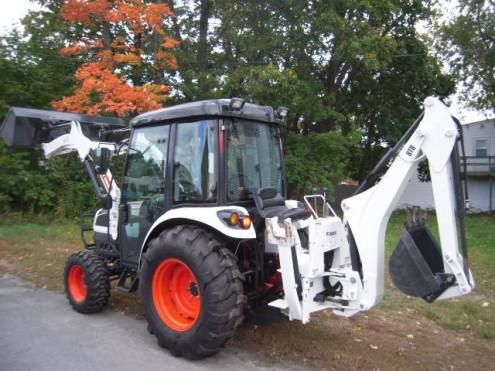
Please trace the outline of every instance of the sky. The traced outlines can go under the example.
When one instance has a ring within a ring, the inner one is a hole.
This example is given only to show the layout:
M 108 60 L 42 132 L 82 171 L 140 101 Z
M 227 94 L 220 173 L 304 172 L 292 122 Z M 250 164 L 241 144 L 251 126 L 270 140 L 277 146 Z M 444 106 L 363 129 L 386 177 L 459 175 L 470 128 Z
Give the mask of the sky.
M 27 13 L 29 9 L 39 9 L 39 6 L 33 4 L 28 0 L 0 0 L 0 34 L 4 34 L 9 31 L 14 23 L 18 23 L 16 24 L 19 25 L 19 20 Z
M 14 27 L 20 27 L 19 21 L 30 9 L 39 9 L 39 6 L 32 3 L 28 0 L 0 0 L 0 35 L 6 33 Z M 452 104 L 450 108 L 452 114 L 456 116 L 464 123 L 485 119 L 485 115 L 481 112 L 472 110 L 463 106 L 458 100 L 458 96 L 456 95 L 451 96 Z M 452 16 L 455 11 L 455 2 L 447 1 L 443 3 L 446 16 L 448 17 Z

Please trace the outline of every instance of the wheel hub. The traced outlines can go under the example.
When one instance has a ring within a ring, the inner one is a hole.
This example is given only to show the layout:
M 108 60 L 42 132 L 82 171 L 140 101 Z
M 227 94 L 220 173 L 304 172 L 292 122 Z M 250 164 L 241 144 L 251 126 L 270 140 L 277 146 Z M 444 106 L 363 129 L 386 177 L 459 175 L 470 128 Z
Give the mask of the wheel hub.
M 191 295 L 195 296 L 195 297 L 199 295 L 199 289 L 196 283 L 195 282 L 191 282 L 189 287 L 188 290 L 191 294 Z
M 68 286 L 70 294 L 74 300 L 79 303 L 83 302 L 86 299 L 88 291 L 86 281 L 86 275 L 84 269 L 79 265 L 73 265 L 70 269 L 68 277 Z
M 196 277 L 188 265 L 177 259 L 173 258 L 169 258 L 159 264 L 153 276 L 152 291 L 153 301 L 157 312 L 160 318 L 167 326 L 176 331 L 184 332 L 190 330 L 195 324 L 200 316 L 201 310 L 201 295 Z

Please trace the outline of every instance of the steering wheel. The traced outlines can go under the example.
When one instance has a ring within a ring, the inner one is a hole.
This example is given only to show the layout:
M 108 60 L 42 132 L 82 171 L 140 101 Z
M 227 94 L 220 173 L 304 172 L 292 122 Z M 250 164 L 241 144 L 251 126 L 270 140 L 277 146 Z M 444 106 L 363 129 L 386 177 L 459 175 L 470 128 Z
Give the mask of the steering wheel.
M 247 187 L 245 185 L 245 181 L 244 174 L 242 173 L 239 173 L 229 176 L 228 180 L 227 187 L 228 192 L 232 199 L 238 200 L 241 199 L 246 198 L 246 197 L 248 193 Z M 233 185 L 236 184 L 235 188 L 234 189 Z
M 145 200 L 143 202 L 140 209 L 140 214 L 144 214 L 142 216 L 149 221 L 152 222 L 163 212 L 164 208 L 164 195 L 160 193 L 161 194 L 156 194 Z
M 177 179 L 175 184 L 179 192 L 179 201 L 196 200 L 201 199 L 201 198 L 197 191 L 196 186 L 192 181 L 185 179 Z

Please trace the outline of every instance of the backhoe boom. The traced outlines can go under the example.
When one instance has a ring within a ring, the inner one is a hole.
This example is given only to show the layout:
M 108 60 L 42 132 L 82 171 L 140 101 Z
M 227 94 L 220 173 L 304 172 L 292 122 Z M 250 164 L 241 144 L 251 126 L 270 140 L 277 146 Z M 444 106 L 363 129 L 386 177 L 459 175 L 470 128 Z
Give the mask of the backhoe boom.
M 386 157 L 368 178 L 355 195 L 342 201 L 343 221 L 335 215 L 320 217 L 315 213 L 311 219 L 293 222 L 289 219 L 280 221 L 276 218 L 267 219 L 268 240 L 273 244 L 277 244 L 281 260 L 281 270 L 284 283 L 285 298 L 270 303 L 284 311 L 292 318 L 308 322 L 310 312 L 332 307 L 337 314 L 348 316 L 371 308 L 381 300 L 384 290 L 385 258 L 385 234 L 389 219 L 419 163 L 424 160 L 428 161 L 439 228 L 440 244 L 436 243 L 421 219 L 410 224 L 390 260 L 390 273 L 395 284 L 408 295 L 421 297 L 430 301 L 468 294 L 474 287 L 474 282 L 467 266 L 463 226 L 459 234 L 457 219 L 463 216 L 464 206 L 458 176 L 457 143 L 461 134 L 457 125 L 445 105 L 437 99 L 430 97 L 425 100 L 425 112 L 394 149 L 389 152 Z M 309 235 L 308 247 L 302 246 L 298 230 L 307 230 Z M 332 263 L 325 265 L 328 257 L 332 255 Z M 300 281 L 295 272 L 300 272 Z M 311 203 L 306 199 L 309 208 Z

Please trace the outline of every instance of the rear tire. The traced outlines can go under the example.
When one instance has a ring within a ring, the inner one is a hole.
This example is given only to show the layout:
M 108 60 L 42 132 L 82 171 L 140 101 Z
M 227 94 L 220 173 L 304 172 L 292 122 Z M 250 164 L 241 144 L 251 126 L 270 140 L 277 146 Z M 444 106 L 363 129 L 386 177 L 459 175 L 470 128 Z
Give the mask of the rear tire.
M 243 310 L 245 299 L 241 277 L 235 257 L 221 242 L 208 232 L 195 226 L 183 225 L 164 231 L 149 243 L 149 248 L 143 256 L 143 262 L 140 280 L 140 294 L 150 331 L 157 337 L 159 345 L 168 349 L 173 355 L 193 359 L 203 358 L 217 353 L 234 334 L 235 330 L 243 322 Z
M 75 311 L 82 313 L 94 313 L 99 312 L 107 305 L 110 295 L 110 286 L 109 275 L 104 260 L 93 251 L 84 250 L 71 255 L 68 259 L 66 264 L 64 273 L 65 291 L 70 304 Z

